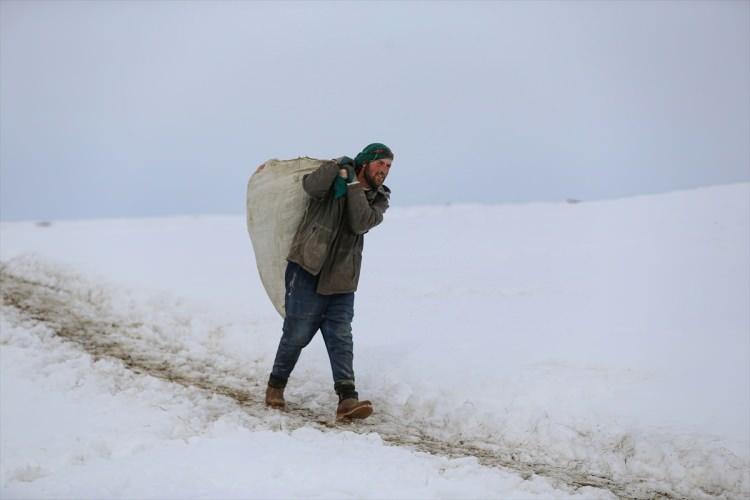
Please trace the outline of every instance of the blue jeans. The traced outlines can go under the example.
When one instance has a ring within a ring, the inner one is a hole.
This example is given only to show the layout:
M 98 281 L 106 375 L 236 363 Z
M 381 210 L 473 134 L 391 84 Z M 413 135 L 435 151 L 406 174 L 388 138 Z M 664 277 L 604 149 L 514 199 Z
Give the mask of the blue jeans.
M 285 299 L 286 315 L 283 326 L 283 332 L 278 348 L 271 375 L 269 379 L 269 384 L 276 387 L 285 387 L 289 377 L 299 358 L 302 349 L 308 345 L 319 329 L 322 333 L 331 366 L 335 389 L 341 398 L 343 392 L 348 397 L 356 396 L 354 389 L 352 322 L 353 317 L 354 293 L 323 295 L 316 293 L 318 277 L 312 275 L 295 263 L 289 261 L 285 273 L 286 294 Z

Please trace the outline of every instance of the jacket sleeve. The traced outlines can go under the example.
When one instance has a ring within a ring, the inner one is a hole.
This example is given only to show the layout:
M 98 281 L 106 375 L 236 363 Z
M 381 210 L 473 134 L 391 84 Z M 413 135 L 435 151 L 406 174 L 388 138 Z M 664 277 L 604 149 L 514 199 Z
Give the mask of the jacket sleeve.
M 371 206 L 368 201 L 363 188 L 360 184 L 356 184 L 348 186 L 346 207 L 349 225 L 352 231 L 356 234 L 364 234 L 382 222 L 384 214 L 388 208 L 389 204 L 389 196 L 386 191 L 386 196 L 378 196 Z
M 323 164 L 316 170 L 304 176 L 302 182 L 304 191 L 311 197 L 319 200 L 324 198 L 328 194 L 335 179 L 338 174 L 339 168 L 338 164 L 332 160 Z

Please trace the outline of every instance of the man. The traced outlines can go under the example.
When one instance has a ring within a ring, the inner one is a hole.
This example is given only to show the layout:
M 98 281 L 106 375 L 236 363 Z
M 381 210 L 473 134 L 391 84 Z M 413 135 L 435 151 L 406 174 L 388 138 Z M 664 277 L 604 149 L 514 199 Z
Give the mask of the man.
M 285 317 L 282 334 L 266 393 L 266 405 L 283 410 L 286 406 L 283 394 L 286 384 L 303 348 L 308 345 L 319 329 L 322 333 L 331 365 L 335 391 L 338 395 L 337 419 L 367 418 L 373 411 L 371 402 L 358 400 L 353 370 L 353 346 L 351 324 L 353 317 L 354 294 L 359 280 L 364 234 L 381 222 L 389 203 L 390 190 L 383 184 L 389 172 L 393 158 L 393 152 L 384 144 L 374 143 L 364 148 L 354 160 L 344 157 L 327 162 L 303 178 L 303 188 L 310 197 L 309 205 L 292 242 L 285 277 Z

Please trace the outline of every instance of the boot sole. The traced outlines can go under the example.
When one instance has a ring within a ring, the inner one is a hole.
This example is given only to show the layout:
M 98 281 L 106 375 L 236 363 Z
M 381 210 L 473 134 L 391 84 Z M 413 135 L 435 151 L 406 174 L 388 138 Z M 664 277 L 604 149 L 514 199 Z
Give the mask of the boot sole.
M 353 409 L 346 413 L 342 414 L 337 414 L 336 420 L 357 419 L 363 419 L 369 417 L 373 412 L 373 407 L 370 405 L 364 405 Z

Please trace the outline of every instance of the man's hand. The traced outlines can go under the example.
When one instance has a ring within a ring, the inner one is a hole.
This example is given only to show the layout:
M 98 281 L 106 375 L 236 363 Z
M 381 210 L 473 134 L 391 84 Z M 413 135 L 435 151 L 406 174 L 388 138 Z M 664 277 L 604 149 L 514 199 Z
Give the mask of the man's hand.
M 342 157 L 333 161 L 339 166 L 339 174 L 335 179 L 332 187 L 334 199 L 337 199 L 346 196 L 348 186 L 360 183 L 357 178 L 353 160 L 347 157 Z
M 351 183 L 356 180 L 355 168 L 351 165 L 340 165 L 339 176 L 345 180 L 347 184 Z

